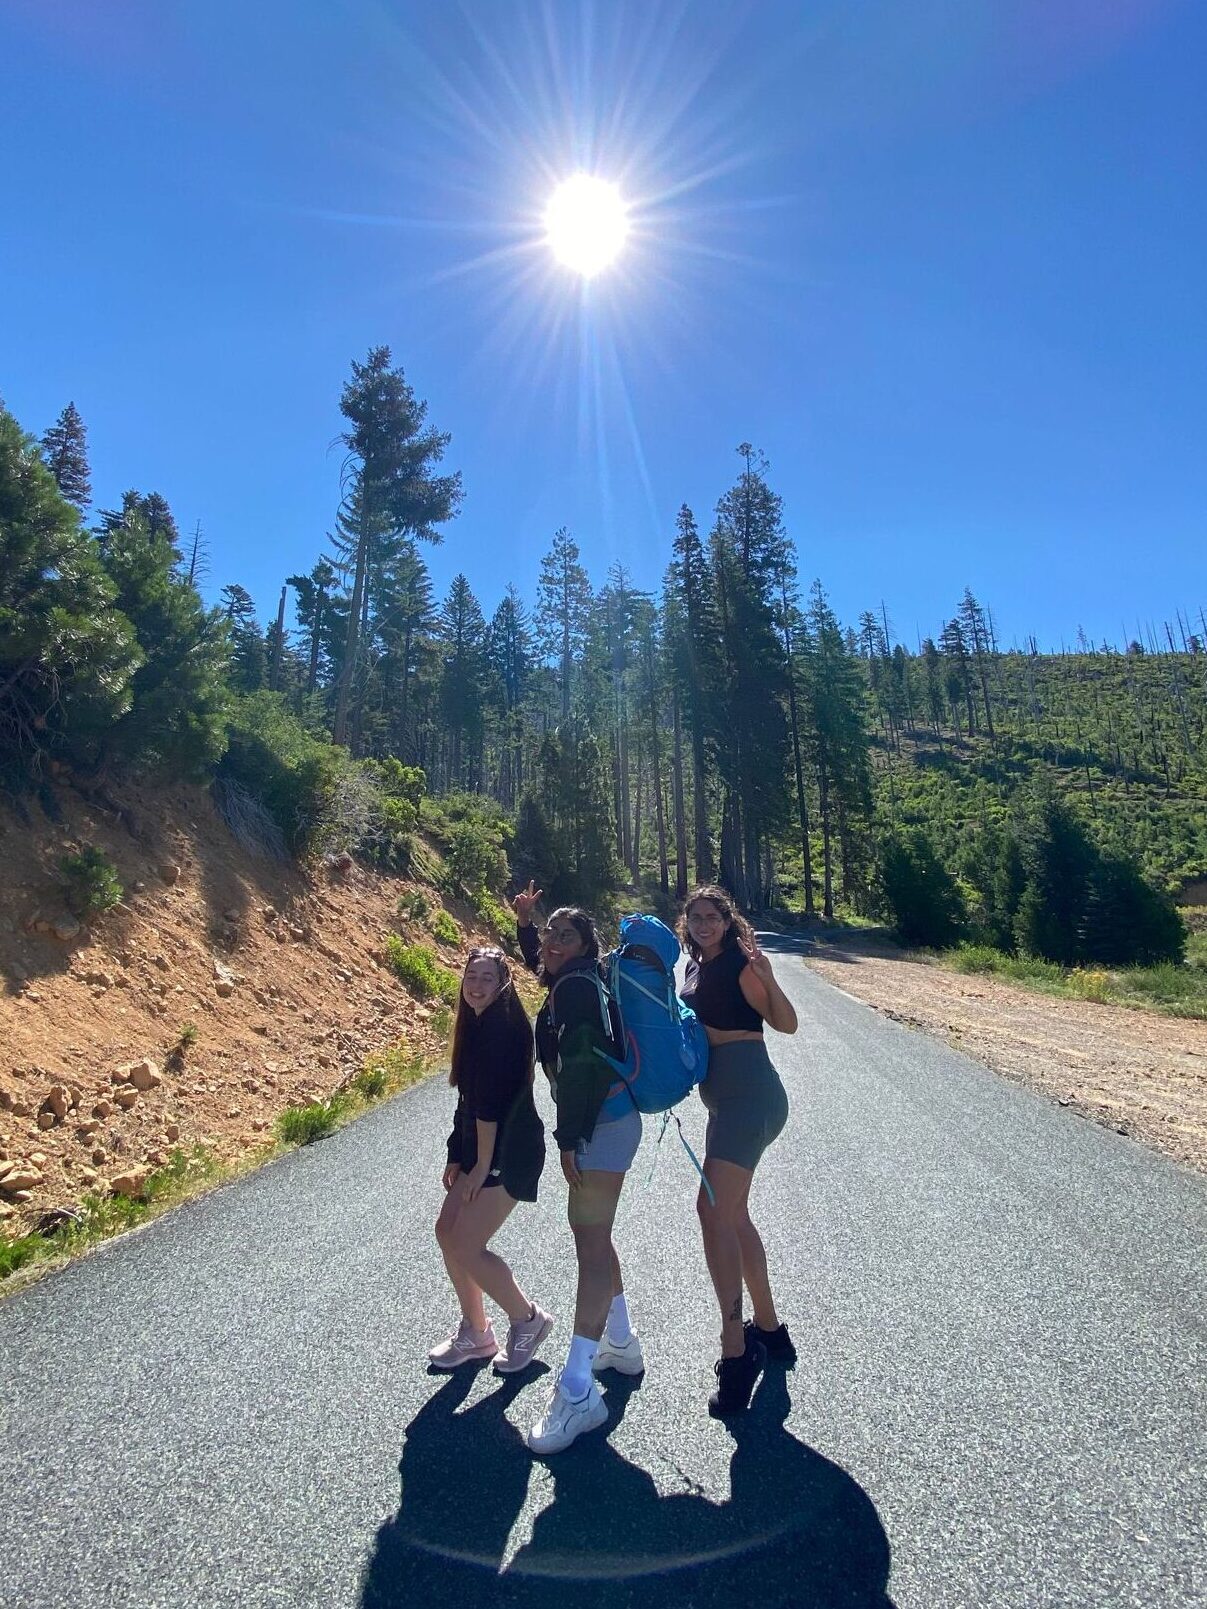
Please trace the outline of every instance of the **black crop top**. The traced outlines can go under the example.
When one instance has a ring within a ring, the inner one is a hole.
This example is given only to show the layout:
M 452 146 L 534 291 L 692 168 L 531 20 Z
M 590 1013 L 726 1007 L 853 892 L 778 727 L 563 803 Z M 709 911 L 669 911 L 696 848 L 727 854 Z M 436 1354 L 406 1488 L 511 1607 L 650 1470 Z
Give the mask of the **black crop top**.
M 735 943 L 725 947 L 713 960 L 706 962 L 688 961 L 681 997 L 695 1012 L 701 1022 L 712 1029 L 763 1032 L 763 1017 L 747 1001 L 741 990 L 739 978 L 748 961 L 740 947 Z

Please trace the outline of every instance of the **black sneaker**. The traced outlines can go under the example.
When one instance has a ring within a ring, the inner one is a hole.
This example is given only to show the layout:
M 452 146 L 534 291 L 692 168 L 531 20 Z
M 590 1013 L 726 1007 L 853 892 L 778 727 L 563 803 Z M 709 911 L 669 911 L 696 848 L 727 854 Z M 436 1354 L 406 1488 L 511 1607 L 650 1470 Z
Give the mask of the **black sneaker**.
M 762 1344 L 766 1350 L 768 1360 L 781 1364 L 789 1368 L 793 1367 L 797 1360 L 797 1352 L 786 1325 L 782 1323 L 774 1330 L 769 1331 L 759 1328 L 753 1320 L 747 1320 L 744 1325 L 744 1332 L 748 1341 L 753 1339 Z
M 709 1397 L 708 1410 L 711 1417 L 720 1418 L 746 1411 L 757 1379 L 766 1362 L 766 1350 L 760 1342 L 747 1336 L 745 1354 L 734 1358 L 723 1358 L 714 1365 L 718 1383 L 717 1390 Z

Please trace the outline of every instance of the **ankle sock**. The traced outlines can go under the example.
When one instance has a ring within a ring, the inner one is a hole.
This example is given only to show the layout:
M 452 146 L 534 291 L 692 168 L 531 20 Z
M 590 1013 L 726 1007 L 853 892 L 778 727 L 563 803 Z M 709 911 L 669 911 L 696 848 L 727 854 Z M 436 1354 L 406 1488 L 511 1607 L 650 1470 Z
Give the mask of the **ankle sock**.
M 587 1394 L 592 1383 L 591 1367 L 599 1348 L 599 1342 L 594 1339 L 575 1334 L 572 1339 L 561 1379 L 561 1388 L 565 1395 L 573 1400 L 578 1400 Z
M 609 1309 L 606 1325 L 607 1338 L 618 1345 L 623 1346 L 633 1334 L 626 1299 L 623 1292 L 614 1297 Z

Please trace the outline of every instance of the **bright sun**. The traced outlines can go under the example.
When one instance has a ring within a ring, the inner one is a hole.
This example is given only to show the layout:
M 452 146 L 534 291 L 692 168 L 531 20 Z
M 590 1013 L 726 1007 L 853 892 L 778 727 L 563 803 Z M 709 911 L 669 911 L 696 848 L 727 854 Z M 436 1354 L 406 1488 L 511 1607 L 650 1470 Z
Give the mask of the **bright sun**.
M 545 212 L 546 238 L 557 259 L 563 264 L 586 278 L 592 277 L 614 261 L 624 244 L 629 228 L 627 209 L 616 187 L 592 175 L 579 173 L 561 183 L 551 197 Z

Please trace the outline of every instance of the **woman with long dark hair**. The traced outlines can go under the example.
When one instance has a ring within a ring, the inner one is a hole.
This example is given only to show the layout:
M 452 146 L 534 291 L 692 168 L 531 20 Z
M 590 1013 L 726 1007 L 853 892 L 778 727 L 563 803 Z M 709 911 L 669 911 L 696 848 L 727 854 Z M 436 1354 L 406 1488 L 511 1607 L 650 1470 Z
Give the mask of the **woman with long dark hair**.
M 705 884 L 688 895 L 678 931 L 690 955 L 682 996 L 705 1026 L 710 1046 L 708 1073 L 698 1088 L 708 1116 L 703 1172 L 710 1190 L 701 1188 L 697 1202 L 707 1264 L 721 1310 L 721 1357 L 715 1367 L 719 1385 L 709 1401 L 709 1412 L 716 1418 L 747 1409 L 757 1377 L 768 1357 L 790 1366 L 797 1357 L 787 1329 L 779 1318 L 770 1286 L 765 1248 L 749 1211 L 749 1191 L 761 1156 L 786 1125 L 788 1096 L 764 1044 L 763 1023 L 786 1035 L 796 1032 L 797 1018 L 751 928 L 721 888 Z M 743 1324 L 743 1283 L 750 1294 L 754 1318 Z
M 603 1112 L 605 1101 L 616 1085 L 616 1074 L 605 1056 L 623 1054 L 619 1024 L 600 982 L 599 939 L 590 915 L 574 906 L 554 910 L 539 937 L 531 918 L 540 893 L 531 882 L 514 900 L 523 957 L 548 989 L 535 1023 L 537 1051 L 558 1108 L 554 1136 L 569 1189 L 568 1216 L 575 1243 L 578 1274 L 573 1337 L 544 1413 L 528 1433 L 528 1447 L 541 1455 L 563 1450 L 581 1433 L 603 1424 L 608 1416 L 594 1376 L 608 1367 L 635 1376 L 645 1369 L 640 1342 L 631 1328 L 619 1259 L 611 1235 L 624 1178 L 640 1144 L 643 1124 L 635 1103 L 614 1116 Z
M 506 1262 L 488 1246 L 518 1201 L 535 1201 L 545 1156 L 544 1129 L 533 1100 L 533 1035 L 527 1014 L 513 987 L 507 961 L 500 948 L 480 947 L 470 950 L 462 978 L 454 1030 L 449 1081 L 459 1094 L 442 1183 L 446 1193 L 434 1230 L 462 1312 L 459 1327 L 429 1352 L 430 1363 L 442 1370 L 493 1357 L 499 1373 L 517 1372 L 528 1364 L 553 1326 L 553 1318 L 525 1296 Z M 502 1309 L 510 1320 L 506 1342 L 501 1350 L 484 1306 L 484 1293 Z

